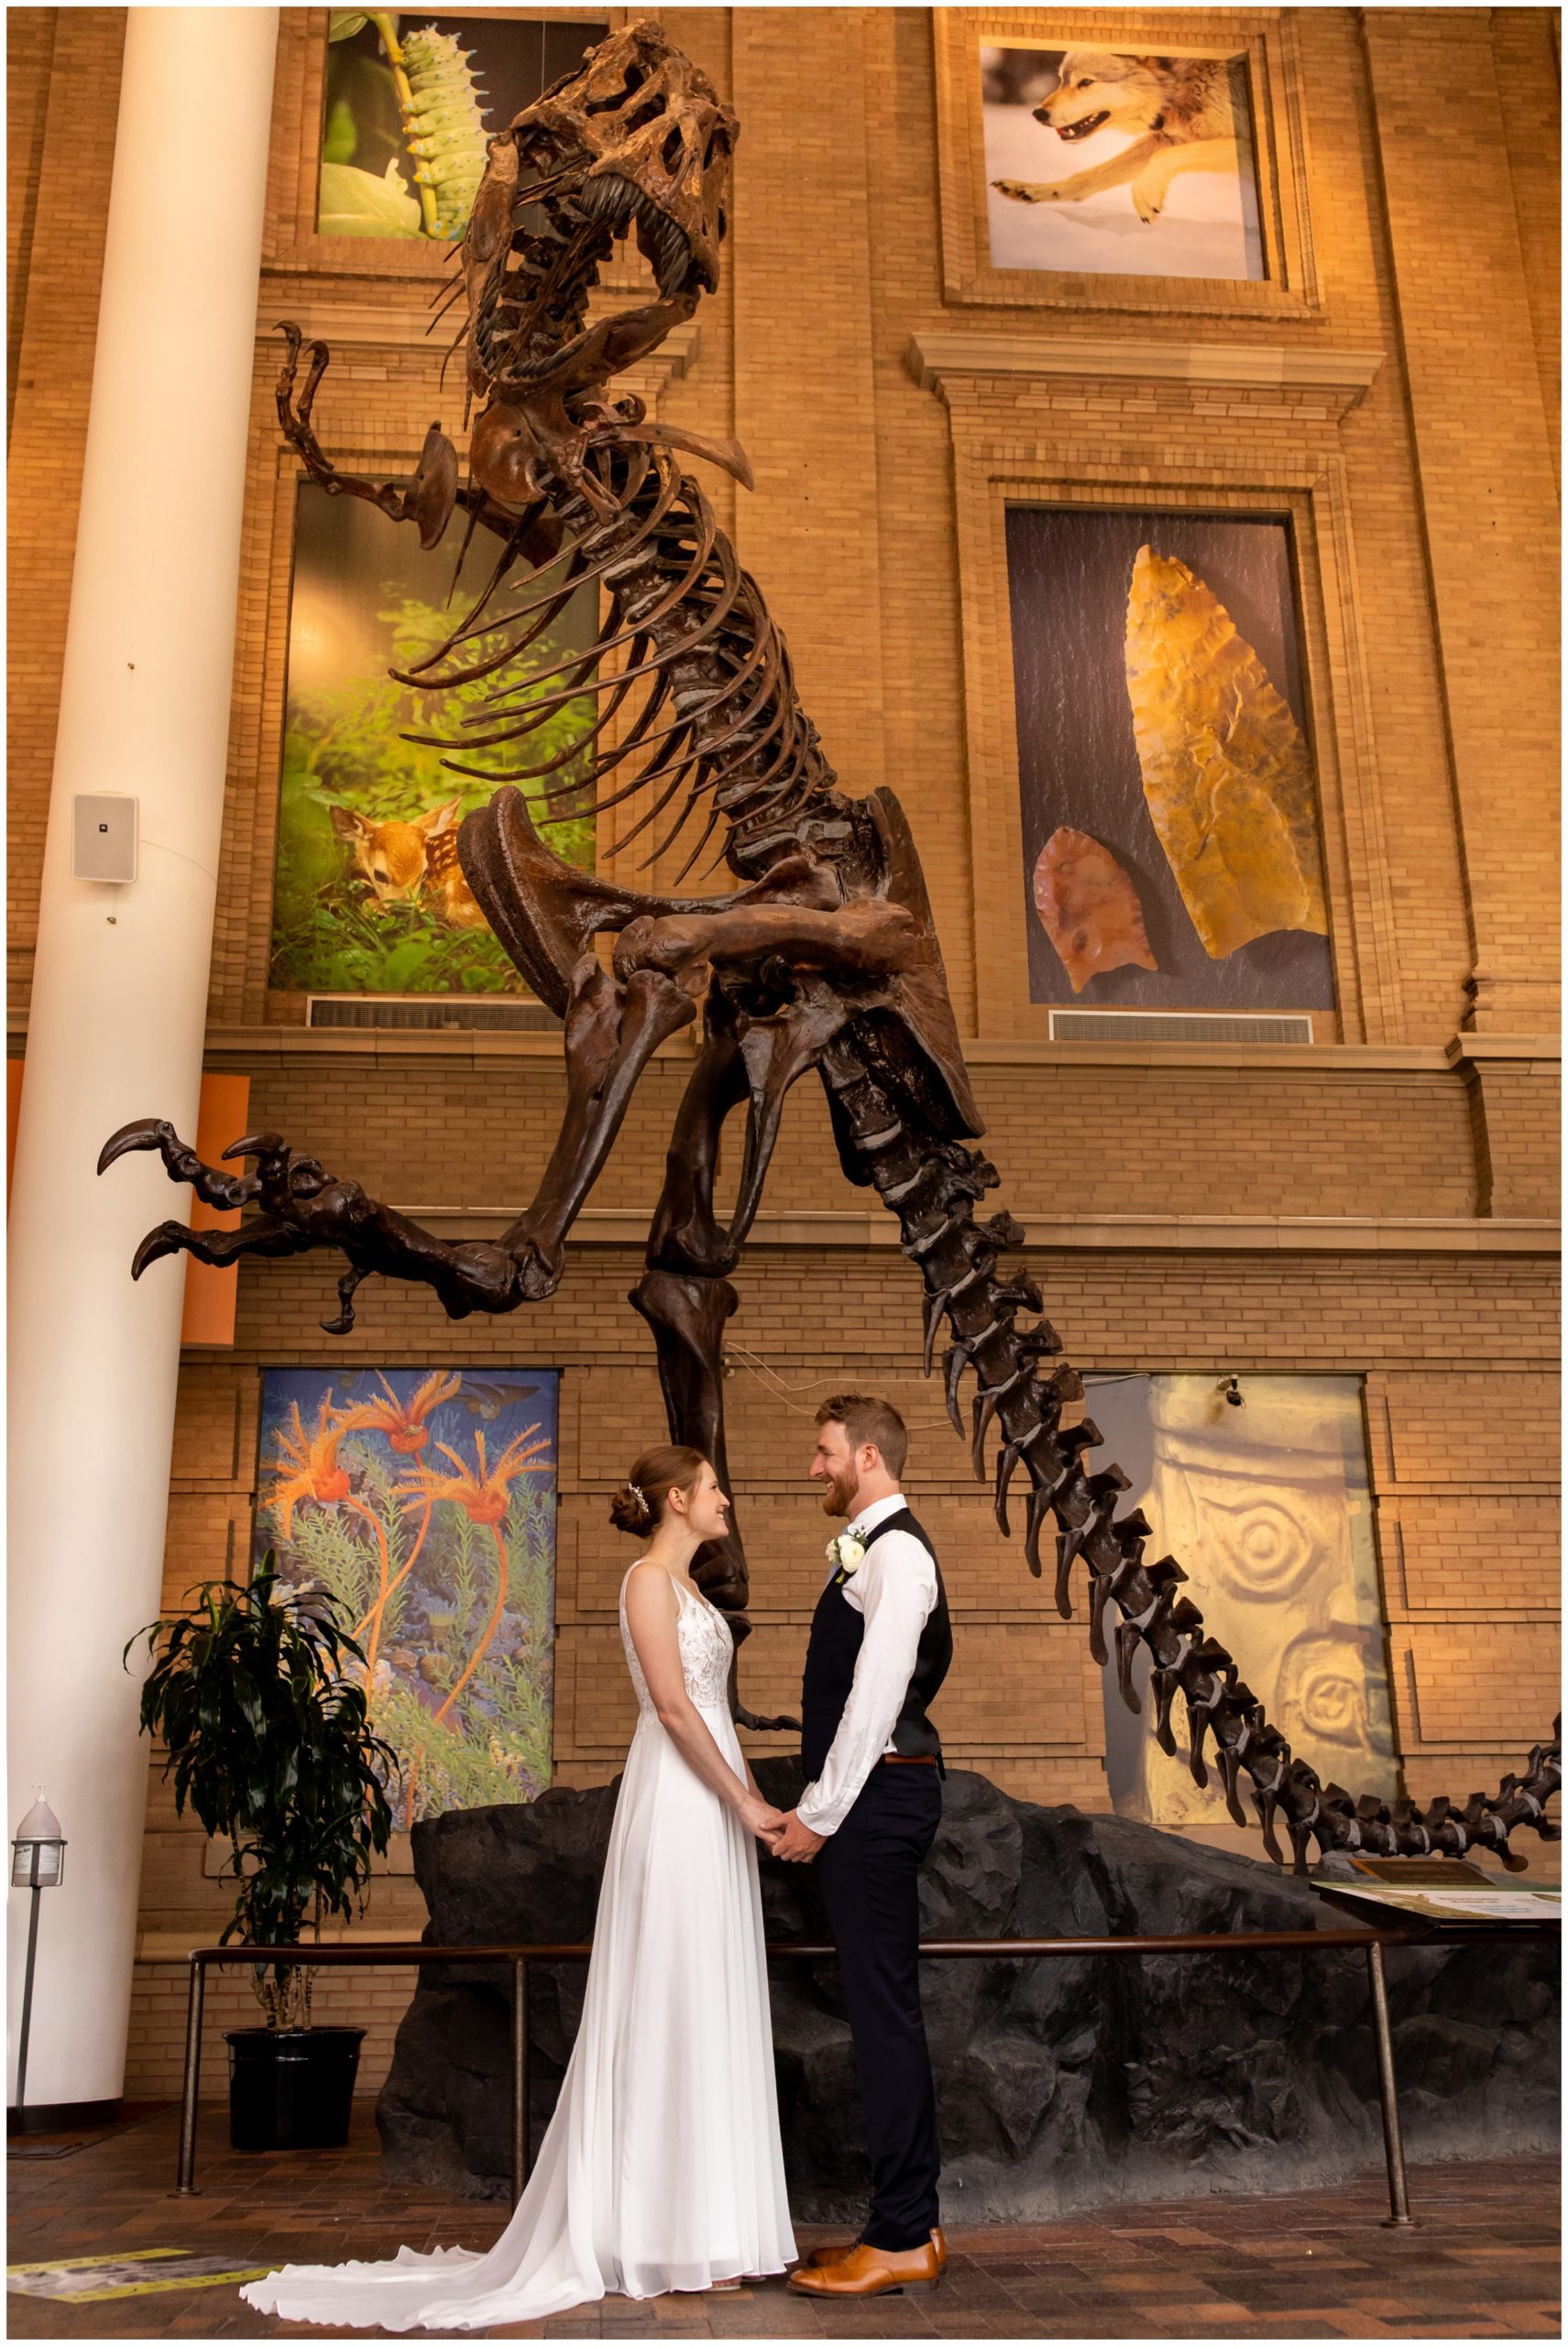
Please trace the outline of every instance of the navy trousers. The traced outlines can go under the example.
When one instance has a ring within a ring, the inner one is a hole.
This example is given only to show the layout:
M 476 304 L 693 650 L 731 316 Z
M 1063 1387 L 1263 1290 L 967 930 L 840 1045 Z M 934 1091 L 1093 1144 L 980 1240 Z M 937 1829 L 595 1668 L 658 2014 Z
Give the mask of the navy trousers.
M 935 1767 L 877 1764 L 842 1826 L 825 1842 L 815 1865 L 840 1964 L 842 1989 L 852 2036 L 873 2187 L 871 2214 L 861 2238 L 870 2245 L 893 2252 L 923 2247 L 938 2220 L 938 2187 L 940 2162 L 934 2087 L 919 1994 L 917 1873 L 937 1832 L 941 1812 L 941 1781 Z

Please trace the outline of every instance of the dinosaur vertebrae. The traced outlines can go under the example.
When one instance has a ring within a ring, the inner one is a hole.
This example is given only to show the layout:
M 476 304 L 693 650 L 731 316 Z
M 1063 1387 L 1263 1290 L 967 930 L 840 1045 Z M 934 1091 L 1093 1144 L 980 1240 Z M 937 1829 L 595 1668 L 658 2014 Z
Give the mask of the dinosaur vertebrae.
M 1041 1573 L 1040 1538 L 1049 1518 L 1056 1530 L 1055 1599 L 1062 1618 L 1070 1618 L 1073 1566 L 1080 1561 L 1089 1573 L 1090 1645 L 1097 1663 L 1106 1664 L 1105 1608 L 1114 1603 L 1121 1617 L 1114 1632 L 1118 1689 L 1131 1710 L 1141 1710 L 1132 1669 L 1140 1642 L 1149 1650 L 1155 1737 L 1168 1755 L 1178 1751 L 1171 1714 L 1177 1693 L 1185 1700 L 1190 1770 L 1200 1787 L 1209 1782 L 1203 1748 L 1210 1735 L 1229 1814 L 1239 1825 L 1247 1822 L 1238 1792 L 1245 1772 L 1270 1857 L 1283 1862 L 1274 1823 L 1283 1817 L 1298 1872 L 1305 1872 L 1310 1839 L 1322 1850 L 1461 1857 L 1469 1848 L 1492 1849 L 1513 1869 L 1527 1862 L 1508 1850 L 1510 1830 L 1530 1825 L 1546 1840 L 1561 1837 L 1543 1808 L 1560 1784 L 1560 1721 L 1552 1743 L 1532 1749 L 1523 1780 L 1508 1775 L 1491 1799 L 1475 1792 L 1462 1808 L 1441 1795 L 1423 1812 L 1405 1797 L 1391 1805 L 1323 1783 L 1267 1718 L 1225 1648 L 1205 1633 L 1200 1607 L 1179 1591 L 1188 1577 L 1172 1556 L 1143 1561 L 1152 1528 L 1139 1509 L 1118 1518 L 1115 1507 L 1130 1482 L 1115 1464 L 1090 1473 L 1084 1458 L 1102 1440 L 1091 1420 L 1063 1427 L 1063 1409 L 1084 1396 L 1080 1376 L 1060 1358 L 1062 1341 L 1039 1314 L 1043 1299 L 1031 1278 L 998 1276 L 999 1257 L 1023 1244 L 1025 1230 L 1005 1212 L 977 1222 L 972 1206 L 999 1178 L 979 1152 L 923 1139 L 908 1128 L 846 1031 L 822 1061 L 847 1174 L 874 1189 L 900 1220 L 903 1254 L 920 1267 L 926 1289 L 925 1366 L 929 1374 L 942 1321 L 952 1333 L 941 1363 L 948 1414 L 962 1437 L 959 1395 L 965 1371 L 975 1372 L 969 1433 L 976 1478 L 985 1479 L 988 1436 L 1000 1437 L 992 1474 L 996 1522 L 1009 1535 L 1009 1490 L 1021 1465 L 1028 1481 L 1025 1541 L 1031 1572 Z
M 835 780 L 796 694 L 787 649 L 699 487 L 663 448 L 637 445 L 624 451 L 600 450 L 596 474 L 620 509 L 610 520 L 595 521 L 583 499 L 560 489 L 551 499 L 571 539 L 521 601 L 496 615 L 488 608 L 510 550 L 463 629 L 401 681 L 430 691 L 495 676 L 483 707 L 463 721 L 472 737 L 464 743 L 416 735 L 426 745 L 473 751 L 517 748 L 573 701 L 597 696 L 602 704 L 588 729 L 553 759 L 505 767 L 446 759 L 452 771 L 492 782 L 543 782 L 544 801 L 569 804 L 569 818 L 609 810 L 647 790 L 652 801 L 617 846 L 621 852 L 663 817 L 684 785 L 685 795 L 670 827 L 647 854 L 647 864 L 663 855 L 706 800 L 707 819 L 674 884 L 689 873 L 722 817 L 729 820 L 722 858 L 747 878 L 792 836 L 792 821 L 807 805 L 820 808 Z M 602 586 L 602 619 L 593 644 L 539 667 L 527 655 L 583 586 Z M 462 646 L 483 636 L 484 656 L 463 662 Z M 569 779 L 549 779 L 569 765 Z

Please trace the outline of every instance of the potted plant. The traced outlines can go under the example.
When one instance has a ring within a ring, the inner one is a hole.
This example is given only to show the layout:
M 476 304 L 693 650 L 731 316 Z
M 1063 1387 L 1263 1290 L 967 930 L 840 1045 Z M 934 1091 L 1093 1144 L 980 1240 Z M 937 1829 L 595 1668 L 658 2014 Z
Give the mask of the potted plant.
M 221 1937 L 258 1946 L 298 1945 L 307 1913 L 352 1915 L 365 1904 L 373 1855 L 387 1851 L 393 1817 L 384 1781 L 399 1766 L 391 1748 L 370 1731 L 365 1686 L 345 1672 L 364 1654 L 338 1620 L 338 1600 L 326 1589 L 280 1584 L 270 1551 L 247 1585 L 226 1580 L 203 1584 L 191 1611 L 155 1620 L 126 1643 L 125 1657 L 145 1637 L 154 1664 L 140 1694 L 140 1725 L 165 1743 L 164 1779 L 172 1774 L 177 1814 L 189 1803 L 208 1834 L 232 1842 L 225 1868 L 238 1883 L 234 1913 Z M 251 1978 L 266 2023 L 229 2032 L 231 2141 L 237 2150 L 336 2146 L 345 2140 L 363 2028 L 311 2026 L 313 1966 L 257 1965 Z

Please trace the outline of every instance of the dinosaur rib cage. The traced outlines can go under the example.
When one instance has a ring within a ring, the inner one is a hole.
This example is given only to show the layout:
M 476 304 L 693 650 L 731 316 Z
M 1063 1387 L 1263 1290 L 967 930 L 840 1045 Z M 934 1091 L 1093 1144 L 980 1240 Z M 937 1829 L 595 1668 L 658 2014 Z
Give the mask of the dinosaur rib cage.
M 1551 1744 L 1532 1748 L 1524 1778 L 1506 1777 L 1493 1798 L 1475 1792 L 1462 1809 L 1442 1795 L 1422 1811 L 1404 1796 L 1391 1805 L 1323 1783 L 1267 1718 L 1226 1649 L 1205 1633 L 1199 1606 L 1178 1591 L 1187 1576 L 1172 1556 L 1143 1561 L 1152 1527 L 1139 1509 L 1118 1519 L 1115 1509 L 1129 1479 L 1113 1464 L 1088 1473 L 1083 1458 L 1102 1439 L 1091 1420 L 1064 1428 L 1061 1412 L 1085 1390 L 1047 1320 L 1020 1326 L 1019 1313 L 1039 1313 L 1043 1298 L 1029 1277 L 998 1277 L 999 1256 L 1023 1245 L 1025 1231 L 1005 1212 L 977 1222 L 971 1206 L 999 1178 L 981 1154 L 912 1133 L 846 1033 L 829 1047 L 822 1064 L 847 1170 L 899 1216 L 903 1254 L 920 1267 L 926 1290 L 925 1366 L 928 1375 L 943 1319 L 951 1333 L 941 1365 L 948 1413 L 961 1439 L 960 1387 L 966 1370 L 975 1372 L 969 1435 L 976 1479 L 985 1480 L 988 1437 L 1000 1436 L 993 1473 L 995 1520 L 1007 1537 L 1009 1492 L 1020 1466 L 1027 1478 L 1025 1551 L 1031 1572 L 1041 1574 L 1040 1540 L 1048 1518 L 1056 1526 L 1056 1607 L 1069 1620 L 1073 1568 L 1080 1560 L 1088 1573 L 1090 1645 L 1096 1662 L 1106 1664 L 1105 1610 L 1113 1603 L 1121 1617 L 1114 1632 L 1118 1691 L 1132 1711 L 1142 1709 L 1131 1675 L 1139 1642 L 1150 1651 L 1155 1738 L 1168 1755 L 1179 1750 L 1170 1718 L 1178 1692 L 1186 1705 L 1190 1774 L 1201 1787 L 1209 1782 L 1203 1746 L 1210 1733 L 1229 1814 L 1245 1826 L 1238 1783 L 1245 1771 L 1269 1856 L 1282 1863 L 1274 1821 L 1284 1818 L 1298 1873 L 1305 1873 L 1310 1838 L 1323 1851 L 1361 1849 L 1374 1854 L 1462 1856 L 1467 1848 L 1493 1849 L 1512 1870 L 1526 1865 L 1508 1846 L 1511 1829 L 1530 1825 L 1546 1840 L 1561 1837 L 1543 1808 L 1560 1784 L 1560 1719 Z
M 705 805 L 707 820 L 674 884 L 686 878 L 722 818 L 729 825 L 718 857 L 741 876 L 751 876 L 753 854 L 789 833 L 794 817 L 832 787 L 834 777 L 799 702 L 786 646 L 699 486 L 660 447 L 638 444 L 620 452 L 600 452 L 598 477 L 620 509 L 609 520 L 598 520 L 580 493 L 551 497 L 570 538 L 554 560 L 532 573 L 522 599 L 498 612 L 490 607 L 516 559 L 517 540 L 508 545 L 465 624 L 415 668 L 392 673 L 417 690 L 435 691 L 494 678 L 480 706 L 462 720 L 467 740 L 410 734 L 419 744 L 469 753 L 510 749 L 521 762 L 476 764 L 454 754 L 442 761 L 452 772 L 492 783 L 543 783 L 535 797 L 556 808 L 544 824 L 599 815 L 649 792 L 652 801 L 616 844 L 620 853 L 659 820 L 684 788 L 680 807 L 641 868 L 659 861 Z M 532 666 L 527 658 L 583 586 L 602 589 L 598 633 L 588 648 Z M 587 696 L 601 704 L 590 727 L 554 758 L 528 761 L 526 745 L 562 708 Z M 570 779 L 549 779 L 569 766 Z

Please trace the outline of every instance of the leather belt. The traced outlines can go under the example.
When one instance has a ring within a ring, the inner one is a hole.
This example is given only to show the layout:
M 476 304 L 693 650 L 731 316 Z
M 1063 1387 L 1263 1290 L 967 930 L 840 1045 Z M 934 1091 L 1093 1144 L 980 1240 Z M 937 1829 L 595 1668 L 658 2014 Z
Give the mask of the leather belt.
M 882 1765 L 916 1765 L 935 1767 L 938 1763 L 935 1755 L 916 1755 L 883 1754 L 881 1761 Z

